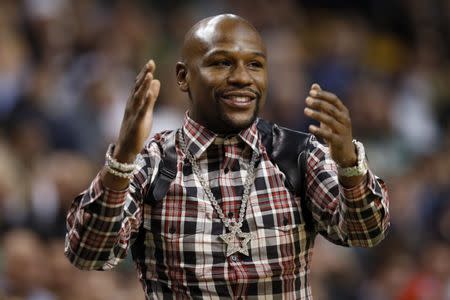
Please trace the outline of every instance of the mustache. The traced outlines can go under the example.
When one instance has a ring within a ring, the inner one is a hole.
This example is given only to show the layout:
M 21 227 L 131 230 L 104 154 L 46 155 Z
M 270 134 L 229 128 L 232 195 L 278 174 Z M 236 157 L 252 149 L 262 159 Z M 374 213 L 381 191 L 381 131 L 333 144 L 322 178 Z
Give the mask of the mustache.
M 246 87 L 244 88 L 227 88 L 216 91 L 215 95 L 221 95 L 231 93 L 243 93 L 241 92 L 247 93 L 251 93 L 255 95 L 258 100 L 261 96 L 261 92 L 256 89 L 250 87 Z

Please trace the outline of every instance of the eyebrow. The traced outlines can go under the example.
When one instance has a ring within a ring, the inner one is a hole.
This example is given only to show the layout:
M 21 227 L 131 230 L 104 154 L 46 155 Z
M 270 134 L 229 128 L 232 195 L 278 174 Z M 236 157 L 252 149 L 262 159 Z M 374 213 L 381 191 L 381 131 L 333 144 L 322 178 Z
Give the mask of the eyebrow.
M 209 57 L 216 55 L 223 55 L 225 56 L 229 54 L 234 51 L 219 49 L 212 50 L 206 53 L 206 56 Z M 248 53 L 251 55 L 258 56 L 263 58 L 266 59 L 266 56 L 264 52 L 256 51 L 249 51 Z

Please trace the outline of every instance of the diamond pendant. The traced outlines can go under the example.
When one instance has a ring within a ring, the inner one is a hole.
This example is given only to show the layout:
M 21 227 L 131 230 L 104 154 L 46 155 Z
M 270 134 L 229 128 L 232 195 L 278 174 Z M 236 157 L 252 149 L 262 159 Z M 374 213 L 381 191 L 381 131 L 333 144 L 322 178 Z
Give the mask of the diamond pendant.
M 246 233 L 242 232 L 239 228 L 232 228 L 230 232 L 225 234 L 220 235 L 220 239 L 221 237 L 227 245 L 227 253 L 226 255 L 227 257 L 237 252 L 239 252 L 247 256 L 249 256 L 248 247 L 248 245 L 247 245 L 250 241 L 252 237 L 252 233 Z M 240 243 L 240 246 L 235 245 Z

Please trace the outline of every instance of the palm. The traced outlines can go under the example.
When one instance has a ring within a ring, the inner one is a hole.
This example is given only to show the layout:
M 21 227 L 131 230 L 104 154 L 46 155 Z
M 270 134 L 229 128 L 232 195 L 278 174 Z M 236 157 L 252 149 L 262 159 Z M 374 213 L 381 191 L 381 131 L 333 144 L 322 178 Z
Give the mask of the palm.
M 151 59 L 137 77 L 134 89 L 128 100 L 117 143 L 120 155 L 126 159 L 130 159 L 141 151 L 142 148 L 151 131 L 153 116 L 153 109 L 159 93 L 160 83 L 157 79 L 153 79 L 153 74 L 155 67 L 154 63 Z

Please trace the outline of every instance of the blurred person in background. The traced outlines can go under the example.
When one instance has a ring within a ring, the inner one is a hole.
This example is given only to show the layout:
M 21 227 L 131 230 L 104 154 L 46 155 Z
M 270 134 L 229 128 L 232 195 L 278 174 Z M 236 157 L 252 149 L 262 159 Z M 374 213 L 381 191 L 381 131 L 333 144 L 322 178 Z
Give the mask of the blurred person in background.
M 4 291 L 6 299 L 46 300 L 52 300 L 57 299 L 55 294 L 50 291 L 48 285 L 51 278 L 50 270 L 46 266 L 46 259 L 47 254 L 43 243 L 36 234 L 28 230 L 17 229 L 9 232 L 3 237 L 4 248 L 3 253 L 5 260 L 5 272 L 0 277 L 0 291 Z
M 318 233 L 337 245 L 372 247 L 384 239 L 389 223 L 387 190 L 383 182 L 368 169 L 362 144 L 353 140 L 349 111 L 336 95 L 321 89 L 318 84 L 313 84 L 306 100 L 305 115 L 321 123 L 308 127 L 312 135 L 297 132 L 293 141 L 284 136 L 292 134 L 257 117 L 264 104 L 267 91 L 267 55 L 262 38 L 249 22 L 235 15 L 219 15 L 201 20 L 186 33 L 182 50 L 182 60 L 176 64 L 177 81 L 180 89 L 189 95 L 190 106 L 180 130 L 158 133 L 149 143 L 144 144 L 151 130 L 154 105 L 159 94 L 160 82 L 154 78 L 155 62 L 149 61 L 138 76 L 127 105 L 117 141 L 107 152 L 105 165 L 85 192 L 76 197 L 68 214 L 65 252 L 71 263 L 83 270 L 107 270 L 116 266 L 131 249 L 147 299 L 168 297 L 195 298 L 252 298 L 263 297 L 312 299 L 309 272 L 315 238 Z M 290 162 L 293 172 L 304 172 L 300 181 L 292 183 L 304 190 L 305 195 L 290 190 L 285 180 L 289 170 L 281 169 L 281 159 L 273 162 L 268 147 L 273 147 L 273 154 L 285 148 L 298 148 Z M 153 192 L 163 187 L 160 178 L 167 182 L 167 172 L 175 172 L 161 198 L 154 198 Z M 166 165 L 176 163 L 176 168 L 167 170 L 160 162 L 170 155 L 175 155 L 172 162 L 164 161 Z M 300 160 L 300 153 L 306 153 L 305 170 L 297 169 L 296 162 Z M 267 136 L 262 126 L 268 126 L 274 137 L 270 143 L 262 142 Z M 313 136 L 323 139 L 327 145 L 322 145 Z
M 314 248 L 316 258 L 311 261 L 311 286 L 315 298 L 325 300 L 403 299 L 420 296 L 427 300 L 428 287 L 445 289 L 443 299 L 450 299 L 450 274 L 435 271 L 439 265 L 442 271 L 450 265 L 443 255 L 431 255 L 429 249 L 449 247 L 450 234 L 450 1 L 393 0 L 336 1 L 332 0 L 280 0 L 275 4 L 266 0 L 243 1 L 235 0 L 144 1 L 140 0 L 1 0 L 0 8 L 0 282 L 8 281 L 5 271 L 5 237 L 21 228 L 31 231 L 42 241 L 48 257 L 57 257 L 59 272 L 53 272 L 50 263 L 43 265 L 43 272 L 52 274 L 48 281 L 55 283 L 40 288 L 52 292 L 59 299 L 107 299 L 109 295 L 86 295 L 83 280 L 101 276 L 117 277 L 114 281 L 125 294 L 122 299 L 137 299 L 143 293 L 137 286 L 131 254 L 114 272 L 86 274 L 73 268 L 61 252 L 64 229 L 61 225 L 71 201 L 94 175 L 83 167 L 87 161 L 95 171 L 104 161 L 104 151 L 108 144 L 117 139 L 126 98 L 134 81 L 134 73 L 151 52 L 158 64 L 156 75 L 164 84 L 154 110 L 151 137 L 157 132 L 180 127 L 188 104 L 173 75 L 173 63 L 177 58 L 184 31 L 200 16 L 216 14 L 225 11 L 235 12 L 249 20 L 261 33 L 268 49 L 269 87 L 263 118 L 305 132 L 310 123 L 308 118 L 295 118 L 303 112 L 305 94 L 313 80 L 338 95 L 351 112 L 354 136 L 362 140 L 369 154 L 371 169 L 389 182 L 391 229 L 387 239 L 377 247 L 369 249 L 337 247 L 318 236 Z M 91 126 L 86 129 L 101 135 L 88 134 L 77 121 L 83 111 L 94 111 L 99 114 L 96 120 L 89 119 L 92 112 L 82 116 Z M 9 299 L 20 299 L 20 289 L 13 295 L 9 289 Z M 72 282 L 71 292 L 66 291 L 61 282 Z M 49 238 L 58 240 L 57 245 L 48 242 Z M 84 162 L 73 170 L 81 157 Z M 106 284 L 111 279 L 98 279 Z M 5 292 L 0 286 L 0 296 Z

